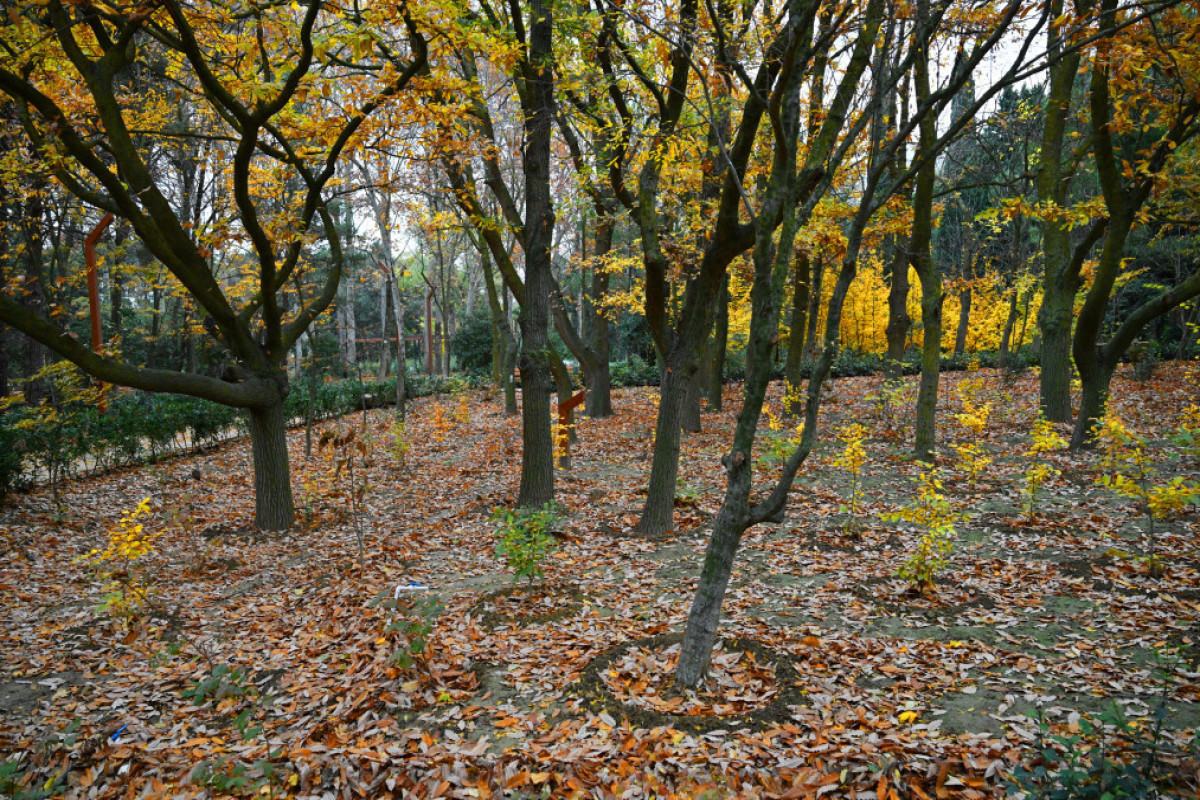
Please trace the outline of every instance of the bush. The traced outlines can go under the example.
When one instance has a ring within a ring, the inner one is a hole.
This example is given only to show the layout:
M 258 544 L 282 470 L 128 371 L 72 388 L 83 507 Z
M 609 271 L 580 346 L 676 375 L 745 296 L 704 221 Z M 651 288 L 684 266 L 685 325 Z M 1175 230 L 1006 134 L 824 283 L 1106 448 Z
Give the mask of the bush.
M 468 373 L 489 373 L 492 365 L 493 335 L 490 316 L 475 314 L 462 321 L 452 336 L 452 351 L 457 358 L 461 370 Z

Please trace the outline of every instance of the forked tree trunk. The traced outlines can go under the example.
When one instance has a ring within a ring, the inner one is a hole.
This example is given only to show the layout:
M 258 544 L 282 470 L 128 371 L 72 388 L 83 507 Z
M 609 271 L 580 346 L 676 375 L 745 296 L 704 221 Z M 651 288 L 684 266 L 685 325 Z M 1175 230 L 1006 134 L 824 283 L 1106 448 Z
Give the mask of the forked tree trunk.
M 253 459 L 255 498 L 255 525 L 262 530 L 273 531 L 286 530 L 291 527 L 294 519 L 294 512 L 286 434 L 286 419 L 281 396 L 278 403 L 265 407 L 249 409 L 249 427 Z

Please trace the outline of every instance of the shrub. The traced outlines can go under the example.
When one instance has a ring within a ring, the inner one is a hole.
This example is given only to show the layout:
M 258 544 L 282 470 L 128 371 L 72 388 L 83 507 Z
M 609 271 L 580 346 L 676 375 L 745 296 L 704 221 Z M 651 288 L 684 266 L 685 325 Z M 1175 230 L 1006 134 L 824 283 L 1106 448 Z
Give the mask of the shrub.
M 551 503 L 539 510 L 521 509 L 514 510 L 501 508 L 494 511 L 493 520 L 499 524 L 496 552 L 506 560 L 516 579 L 527 578 L 530 583 L 543 577 L 542 561 L 554 549 L 555 541 L 550 532 L 557 521 L 557 514 Z

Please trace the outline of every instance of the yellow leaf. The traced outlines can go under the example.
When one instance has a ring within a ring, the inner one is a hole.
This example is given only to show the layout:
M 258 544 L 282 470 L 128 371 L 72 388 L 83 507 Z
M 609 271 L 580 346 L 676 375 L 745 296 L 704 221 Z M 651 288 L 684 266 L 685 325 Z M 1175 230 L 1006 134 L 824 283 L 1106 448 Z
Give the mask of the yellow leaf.
M 910 724 L 916 720 L 919 716 L 918 712 L 914 711 L 906 711 L 899 714 L 898 719 L 900 723 L 905 725 Z

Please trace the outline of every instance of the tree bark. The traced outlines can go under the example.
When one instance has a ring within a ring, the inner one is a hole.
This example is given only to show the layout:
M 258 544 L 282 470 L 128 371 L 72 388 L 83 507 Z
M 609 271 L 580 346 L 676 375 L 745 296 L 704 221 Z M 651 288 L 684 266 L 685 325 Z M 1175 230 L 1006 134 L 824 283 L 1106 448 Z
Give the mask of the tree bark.
M 972 298 L 972 290 L 968 287 L 959 292 L 960 309 L 955 341 L 954 356 L 962 355 L 965 351 L 967 337 L 969 330 L 969 326 Z
M 593 247 L 593 257 L 597 259 L 597 267 L 593 269 L 590 294 L 583 306 L 581 320 L 588 345 L 587 363 L 596 362 L 584 371 L 586 388 L 585 411 L 588 417 L 595 419 L 610 417 L 613 413 L 611 394 L 611 376 L 609 368 L 610 354 L 610 328 L 608 319 L 596 305 L 609 291 L 609 275 L 601 260 L 611 251 L 615 223 L 608 214 L 598 218 Z M 586 362 L 581 358 L 581 366 Z
M 698 365 L 692 372 L 688 382 L 680 417 L 681 428 L 685 432 L 698 433 L 702 430 L 701 413 L 704 374 Z
M 728 343 L 729 311 L 730 297 L 727 275 L 723 279 L 717 302 L 717 314 L 705 370 L 706 376 L 706 396 L 709 411 L 722 411 L 724 382 L 724 367 Z
M 662 381 L 653 450 L 653 458 L 646 500 L 636 530 L 649 534 L 658 534 L 671 529 L 677 476 L 681 436 L 681 415 L 684 399 L 691 381 L 691 376 L 686 369 L 666 370 Z
M 1012 335 L 1017 317 L 1018 299 L 1018 290 L 1014 288 L 1011 293 L 1009 300 L 1009 306 L 998 350 L 998 367 L 1002 370 L 1007 366 Z
M 785 380 L 786 390 L 794 399 L 790 407 L 784 410 L 790 415 L 797 416 L 803 411 L 803 401 L 799 394 L 799 388 L 803 380 L 801 375 L 807 323 L 811 267 L 808 255 L 804 250 L 798 250 L 794 262 L 795 266 L 794 273 L 787 359 L 785 365 Z
M 545 0 L 530 0 L 528 54 L 522 68 L 526 84 L 521 98 L 524 118 L 524 168 L 526 195 L 524 242 L 526 269 L 525 294 L 521 307 L 522 350 L 521 365 L 523 392 L 522 412 L 523 444 L 522 466 L 518 505 L 527 508 L 540 508 L 554 500 L 554 447 L 550 425 L 550 344 L 548 338 L 552 276 L 551 254 L 555 217 L 550 188 L 550 150 L 554 106 L 552 64 L 553 5 Z
M 44 206 L 40 198 L 45 185 L 37 185 L 24 205 L 24 217 L 21 222 L 25 251 L 23 259 L 25 263 L 22 302 L 28 312 L 40 317 L 45 313 L 46 300 L 43 279 L 44 237 Z M 23 337 L 22 368 L 23 390 L 25 402 L 31 406 L 40 403 L 46 392 L 44 381 L 33 377 L 46 364 L 45 348 L 41 343 L 30 337 Z
M 295 519 L 290 479 L 289 458 L 286 437 L 286 421 L 282 395 L 274 405 L 249 409 L 249 427 L 254 468 L 255 504 L 255 525 L 262 530 L 272 531 L 289 529 Z
M 907 251 L 908 241 L 894 236 L 892 243 L 893 255 L 891 261 L 891 279 L 888 296 L 888 304 L 889 314 L 886 329 L 887 351 L 887 360 L 884 367 L 884 378 L 890 380 L 896 380 L 901 377 L 903 370 L 903 362 L 911 321 L 907 309 L 908 297 L 910 289 Z
M 812 272 L 812 288 L 809 299 L 809 307 L 807 315 L 807 330 L 805 334 L 805 347 L 808 358 L 811 362 L 817 357 L 820 346 L 818 331 L 819 331 L 819 314 L 822 301 L 823 289 L 822 285 L 825 269 L 825 261 L 824 257 L 818 257 Z
M 914 456 L 921 461 L 933 462 L 935 458 L 936 414 L 939 387 L 943 292 L 941 271 L 932 256 L 932 211 L 934 187 L 936 176 L 936 161 L 930 158 L 917 174 L 914 186 L 912 231 L 909 240 L 909 255 L 921 285 L 923 334 L 921 372 L 915 428 Z M 927 104 L 930 93 L 929 70 L 929 38 L 922 38 L 915 64 L 914 82 L 918 106 Z M 936 117 L 926 113 L 920 120 L 920 148 L 930 150 L 937 138 Z M 918 26 L 925 26 L 929 22 L 920 15 L 929 13 L 927 2 L 918 3 Z
M 1072 416 L 1070 389 L 1072 373 L 1071 344 L 1075 297 L 1081 285 L 1079 270 L 1083 260 L 1073 258 L 1068 222 L 1050 219 L 1042 223 L 1042 244 L 1044 265 L 1043 300 L 1038 316 L 1038 326 L 1041 336 L 1040 407 L 1046 419 L 1057 422 L 1069 422 Z M 1040 204 L 1065 207 L 1069 201 L 1072 174 L 1064 164 L 1064 143 L 1069 125 L 1072 96 L 1080 61 L 1079 50 L 1063 53 L 1064 43 L 1057 28 L 1051 27 L 1048 40 L 1048 53 L 1062 57 L 1051 63 L 1036 185 Z M 1064 0 L 1053 0 L 1050 13 L 1054 18 L 1062 13 Z

